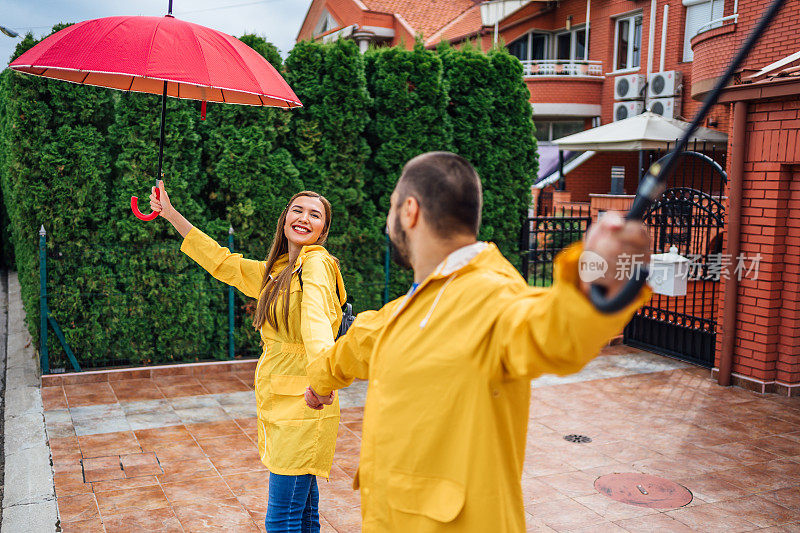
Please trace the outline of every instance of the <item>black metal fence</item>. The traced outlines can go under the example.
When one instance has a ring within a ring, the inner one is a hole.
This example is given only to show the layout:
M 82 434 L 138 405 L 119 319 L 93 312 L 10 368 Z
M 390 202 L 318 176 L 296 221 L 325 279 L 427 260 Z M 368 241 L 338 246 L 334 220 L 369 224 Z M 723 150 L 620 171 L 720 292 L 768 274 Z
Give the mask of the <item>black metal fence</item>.
M 589 205 L 572 205 L 566 206 L 546 207 L 537 212 L 536 216 L 527 218 L 523 227 L 521 240 L 522 258 L 522 273 L 531 286 L 545 287 L 550 286 L 553 281 L 553 260 L 560 251 L 572 243 L 581 240 L 591 223 L 591 214 Z

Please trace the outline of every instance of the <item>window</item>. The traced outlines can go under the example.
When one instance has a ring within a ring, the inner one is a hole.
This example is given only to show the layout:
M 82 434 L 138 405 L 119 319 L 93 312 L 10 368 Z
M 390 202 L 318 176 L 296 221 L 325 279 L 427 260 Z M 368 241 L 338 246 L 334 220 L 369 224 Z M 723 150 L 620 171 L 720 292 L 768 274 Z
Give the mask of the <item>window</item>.
M 616 43 L 615 52 L 615 70 L 622 70 L 634 69 L 640 67 L 642 22 L 642 14 L 636 14 L 631 16 L 621 17 L 616 20 L 615 29 L 615 39 Z
M 535 136 L 539 142 L 547 143 L 565 136 L 584 131 L 584 123 L 582 120 L 576 121 L 535 121 L 534 125 L 536 129 Z
M 549 35 L 542 33 L 529 33 L 507 45 L 507 48 L 510 54 L 516 57 L 522 61 L 531 60 L 542 60 L 551 58 L 549 47 Z
M 338 26 L 335 20 L 326 9 L 321 15 L 314 31 L 314 35 L 318 35 L 326 32 Z
M 587 59 L 585 44 L 586 44 L 586 25 L 573 29 L 567 32 L 556 34 L 556 59 L 561 60 L 583 60 Z
M 724 4 L 724 0 L 683 0 L 683 4 L 686 8 L 683 50 L 683 61 L 688 62 L 693 61 L 693 53 L 690 42 L 692 38 L 698 34 L 698 30 L 703 29 L 703 31 L 720 26 L 721 22 L 709 26 L 708 23 L 723 17 Z
M 510 54 L 518 58 L 520 61 L 524 61 L 528 60 L 529 38 L 530 34 L 527 34 L 521 38 L 514 41 L 507 46 L 507 48 Z

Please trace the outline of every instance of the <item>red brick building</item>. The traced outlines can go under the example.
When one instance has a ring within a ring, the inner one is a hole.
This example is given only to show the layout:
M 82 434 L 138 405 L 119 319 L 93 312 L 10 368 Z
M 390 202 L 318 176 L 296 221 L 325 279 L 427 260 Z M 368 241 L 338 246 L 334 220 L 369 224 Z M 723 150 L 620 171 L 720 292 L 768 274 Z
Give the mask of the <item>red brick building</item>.
M 633 114 L 659 103 L 664 115 L 689 121 L 767 5 L 766 0 L 649 0 L 471 1 L 314 0 L 297 39 L 353 38 L 363 44 L 413 45 L 414 35 L 420 35 L 428 48 L 445 39 L 456 45 L 470 39 L 486 49 L 500 41 L 522 61 L 540 144 L 540 180 L 556 170 L 552 140 L 614 120 L 622 108 Z M 715 192 L 724 206 L 724 229 L 715 234 L 707 228 L 700 232 L 708 242 L 705 254 L 721 250 L 730 256 L 760 257 L 757 277 L 721 279 L 712 287 L 713 297 L 697 283 L 686 299 L 671 298 L 670 308 L 656 309 L 674 322 L 679 314 L 685 322 L 693 304 L 708 307 L 702 316 L 689 316 L 716 330 L 707 365 L 723 384 L 733 383 L 763 392 L 800 395 L 800 0 L 788 0 L 704 124 L 729 134 L 728 152 L 717 159 L 725 168 L 728 180 L 723 192 Z M 640 174 L 638 154 L 630 152 L 599 153 L 579 156 L 565 176 L 566 191 L 553 193 L 555 202 L 592 204 L 592 213 L 611 208 L 626 209 Z M 611 165 L 625 168 L 624 195 L 609 196 Z M 665 352 L 681 356 L 680 349 Z

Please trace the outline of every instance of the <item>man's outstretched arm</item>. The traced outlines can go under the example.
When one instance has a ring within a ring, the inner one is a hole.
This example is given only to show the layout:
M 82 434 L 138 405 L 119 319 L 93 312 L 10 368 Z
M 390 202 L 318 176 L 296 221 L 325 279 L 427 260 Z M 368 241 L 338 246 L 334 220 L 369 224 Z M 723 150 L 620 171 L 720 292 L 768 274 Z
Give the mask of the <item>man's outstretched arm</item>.
M 646 265 L 649 261 L 650 239 L 641 223 L 625 223 L 617 213 L 609 213 L 590 229 L 583 244 L 574 245 L 559 254 L 554 264 L 555 280 L 551 289 L 527 289 L 506 308 L 498 319 L 492 341 L 499 352 L 504 374 L 516 378 L 534 378 L 542 374 L 565 375 L 576 372 L 597 355 L 600 349 L 627 324 L 634 312 L 648 301 L 651 295 L 650 288 L 644 288 L 633 303 L 619 313 L 603 314 L 596 310 L 588 299 L 589 283 L 579 278 L 579 267 L 583 251 L 592 252 L 592 259 L 607 262 L 606 279 L 597 281 L 606 287 L 610 296 L 615 295 L 627 281 L 627 276 L 617 276 L 618 265 L 630 265 L 632 257 Z
M 387 306 L 378 311 L 368 311 L 360 313 L 345 335 L 337 340 L 334 345 L 322 352 L 319 357 L 310 362 L 306 368 L 310 383 L 310 389 L 305 396 L 310 408 L 320 409 L 322 404 L 330 404 L 333 400 L 331 393 L 335 390 L 349 386 L 354 379 L 369 379 L 369 364 L 374 345 L 388 315 Z

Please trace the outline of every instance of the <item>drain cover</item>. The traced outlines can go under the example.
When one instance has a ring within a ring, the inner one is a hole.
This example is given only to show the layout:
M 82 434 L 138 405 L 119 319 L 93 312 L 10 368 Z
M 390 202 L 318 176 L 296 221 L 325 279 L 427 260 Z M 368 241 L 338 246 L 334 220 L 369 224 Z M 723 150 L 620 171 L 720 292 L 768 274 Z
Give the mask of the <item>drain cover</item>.
M 564 439 L 570 442 L 577 443 L 586 443 L 593 442 L 591 438 L 587 436 L 574 434 L 564 436 Z
M 606 475 L 597 479 L 594 485 L 597 490 L 612 499 L 627 504 L 651 508 L 677 508 L 689 504 L 693 498 L 692 493 L 686 488 L 674 482 L 652 475 L 637 473 L 620 473 Z

